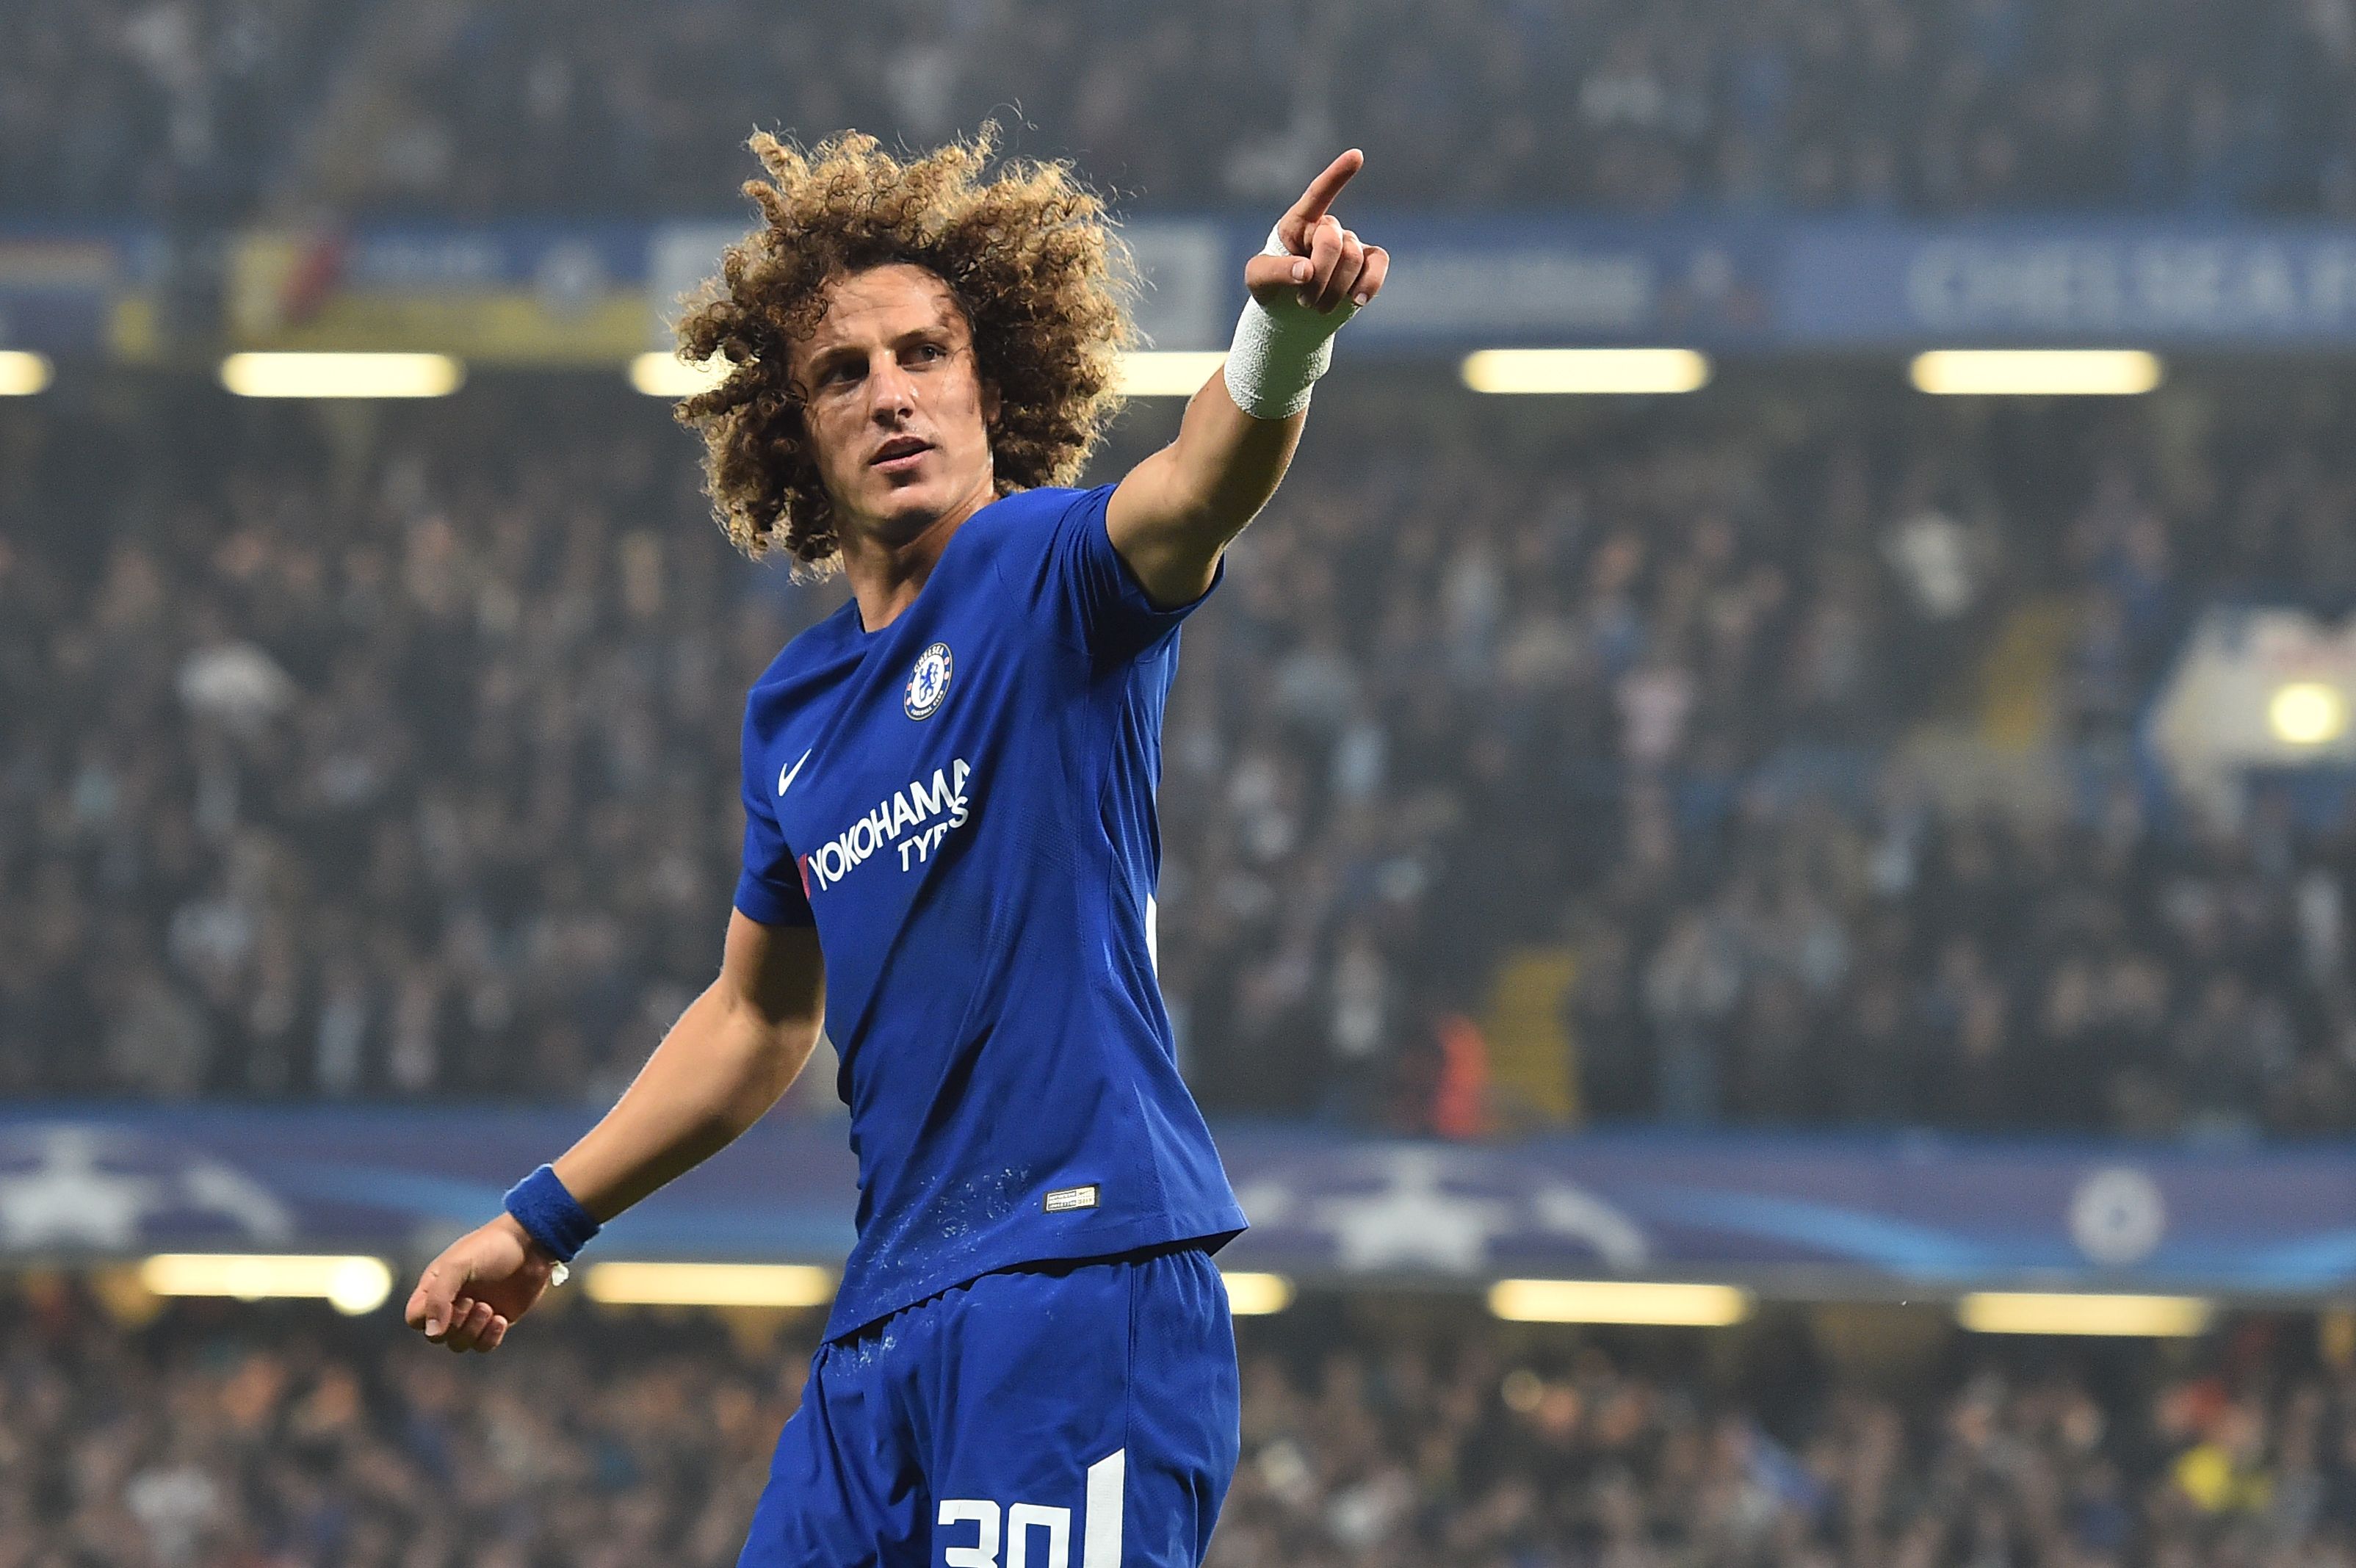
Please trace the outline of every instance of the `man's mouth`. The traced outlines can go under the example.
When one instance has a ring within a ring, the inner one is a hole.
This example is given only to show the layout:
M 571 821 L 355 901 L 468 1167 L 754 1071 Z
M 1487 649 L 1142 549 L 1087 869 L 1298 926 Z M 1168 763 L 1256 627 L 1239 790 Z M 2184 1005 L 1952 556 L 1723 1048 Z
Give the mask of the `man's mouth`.
M 917 459 L 931 449 L 930 444 L 912 436 L 893 438 L 880 446 L 871 461 L 871 466 L 887 472 L 904 471 L 913 467 Z

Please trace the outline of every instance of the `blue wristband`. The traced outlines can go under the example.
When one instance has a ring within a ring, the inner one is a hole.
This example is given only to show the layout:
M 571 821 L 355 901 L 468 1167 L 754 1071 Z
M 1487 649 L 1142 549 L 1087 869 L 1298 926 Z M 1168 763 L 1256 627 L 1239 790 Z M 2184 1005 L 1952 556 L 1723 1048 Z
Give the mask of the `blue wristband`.
M 567 1190 L 552 1166 L 544 1164 L 505 1194 L 504 1208 L 539 1244 L 562 1262 L 571 1263 L 582 1246 L 599 1233 L 600 1224 Z

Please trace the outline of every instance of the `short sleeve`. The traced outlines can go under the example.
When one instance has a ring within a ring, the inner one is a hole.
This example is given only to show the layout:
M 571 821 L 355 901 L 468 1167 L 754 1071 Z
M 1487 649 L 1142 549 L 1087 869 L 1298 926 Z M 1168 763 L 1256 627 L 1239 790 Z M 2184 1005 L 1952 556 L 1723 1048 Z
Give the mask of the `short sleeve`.
M 742 746 L 744 811 L 745 821 L 740 875 L 734 901 L 736 909 L 756 923 L 771 926 L 813 926 L 815 918 L 795 855 L 784 838 L 767 792 L 763 749 L 748 718 Z
M 1156 606 L 1108 537 L 1107 514 L 1113 486 L 1067 493 L 1050 534 L 1042 585 L 1058 621 L 1074 632 L 1080 644 L 1100 659 L 1123 660 L 1138 657 L 1165 639 L 1215 590 L 1226 568 L 1222 560 L 1210 588 L 1192 601 L 1169 608 Z

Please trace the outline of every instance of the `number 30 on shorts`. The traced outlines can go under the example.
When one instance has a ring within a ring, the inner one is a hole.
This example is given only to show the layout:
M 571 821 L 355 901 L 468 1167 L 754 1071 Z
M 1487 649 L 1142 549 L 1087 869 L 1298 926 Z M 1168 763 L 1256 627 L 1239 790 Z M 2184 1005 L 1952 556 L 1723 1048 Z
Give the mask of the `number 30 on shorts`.
M 937 1523 L 941 1528 L 969 1525 L 976 1531 L 970 1543 L 945 1546 L 941 1568 L 1071 1568 L 1072 1509 L 1024 1501 L 1001 1505 L 991 1499 L 943 1498 L 938 1505 Z M 1087 1472 L 1086 1506 L 1078 1568 L 1119 1568 L 1126 1450 L 1119 1450 L 1090 1466 Z

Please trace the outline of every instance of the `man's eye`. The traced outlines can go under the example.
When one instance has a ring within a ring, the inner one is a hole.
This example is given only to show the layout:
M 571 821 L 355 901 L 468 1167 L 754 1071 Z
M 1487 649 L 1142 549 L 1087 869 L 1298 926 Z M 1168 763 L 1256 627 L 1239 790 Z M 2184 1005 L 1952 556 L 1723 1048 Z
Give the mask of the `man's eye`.
M 936 344 L 920 344 L 912 350 L 914 357 L 927 361 L 948 358 L 948 351 L 942 346 Z

